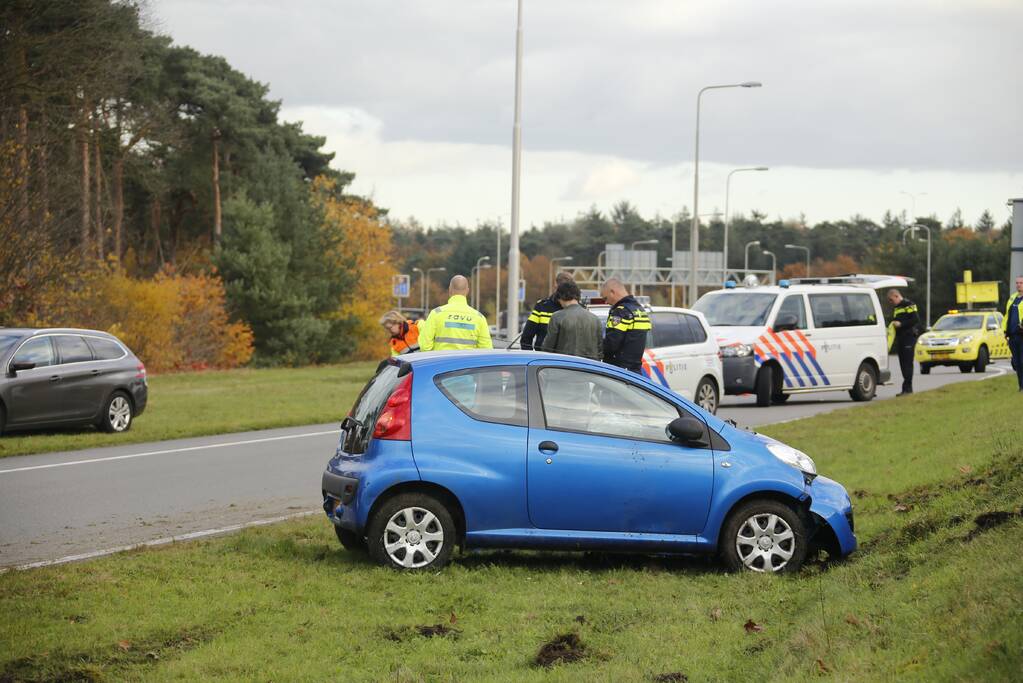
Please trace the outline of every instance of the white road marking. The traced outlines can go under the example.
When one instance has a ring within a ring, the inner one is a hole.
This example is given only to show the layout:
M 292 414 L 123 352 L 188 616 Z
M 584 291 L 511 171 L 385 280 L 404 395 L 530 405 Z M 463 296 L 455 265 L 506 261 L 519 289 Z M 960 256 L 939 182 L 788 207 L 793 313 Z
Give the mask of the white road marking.
M 86 560 L 128 551 L 165 545 L 229 533 L 252 527 L 263 526 L 320 513 L 322 515 L 323 510 L 311 510 L 272 518 L 259 520 L 212 529 L 192 532 L 170 537 L 166 537 L 144 542 L 62 557 L 57 559 L 40 561 L 6 568 L 0 568 L 0 574 L 12 570 L 26 570 Z
M 228 447 L 290 439 L 341 433 L 340 430 L 328 430 L 324 431 L 247 440 L 162 450 L 131 454 L 40 465 L 6 469 L 0 469 L 0 475 L 12 473 L 69 466 L 138 458 L 173 453 Z

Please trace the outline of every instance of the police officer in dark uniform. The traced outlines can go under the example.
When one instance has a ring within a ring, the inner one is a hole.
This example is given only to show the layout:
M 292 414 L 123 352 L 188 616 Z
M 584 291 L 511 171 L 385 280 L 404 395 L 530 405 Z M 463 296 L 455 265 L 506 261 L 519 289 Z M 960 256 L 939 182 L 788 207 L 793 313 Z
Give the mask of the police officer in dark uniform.
M 555 294 L 551 295 L 536 302 L 523 328 L 520 345 L 523 350 L 541 350 L 552 315 L 562 308 Z M 555 289 L 565 282 L 574 282 L 572 275 L 566 272 L 559 272 L 555 279 Z
M 894 308 L 892 324 L 895 329 L 895 346 L 899 361 L 903 379 L 902 390 L 897 396 L 913 394 L 914 351 L 917 340 L 922 331 L 921 321 L 915 304 L 902 296 L 898 289 L 890 289 L 887 293 L 887 298 Z
M 642 373 L 642 361 L 648 333 L 652 327 L 649 315 L 628 291 L 620 280 L 612 278 L 604 283 L 601 292 L 602 296 L 611 306 L 607 322 L 603 344 L 603 361 L 637 373 Z

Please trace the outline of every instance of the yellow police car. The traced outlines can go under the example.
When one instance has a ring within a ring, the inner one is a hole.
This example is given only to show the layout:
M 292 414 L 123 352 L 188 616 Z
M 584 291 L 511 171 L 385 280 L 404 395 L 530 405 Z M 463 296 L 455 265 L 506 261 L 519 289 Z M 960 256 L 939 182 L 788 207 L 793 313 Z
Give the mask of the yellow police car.
M 920 365 L 921 374 L 928 374 L 931 367 L 938 365 L 958 366 L 961 372 L 967 373 L 973 370 L 983 373 L 990 360 L 1010 357 L 1010 352 L 1002 330 L 1002 314 L 996 311 L 975 310 L 963 311 L 953 310 L 940 318 L 930 330 L 919 337 L 915 349 L 915 359 Z

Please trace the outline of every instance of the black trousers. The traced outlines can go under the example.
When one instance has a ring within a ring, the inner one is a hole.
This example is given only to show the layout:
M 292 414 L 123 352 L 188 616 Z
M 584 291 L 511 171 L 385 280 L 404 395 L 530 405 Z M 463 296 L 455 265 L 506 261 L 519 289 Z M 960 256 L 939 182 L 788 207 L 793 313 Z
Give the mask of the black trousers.
M 1010 335 L 1007 339 L 1011 351 L 1012 363 L 1012 368 L 1016 371 L 1019 389 L 1023 392 L 1023 332 Z
M 904 338 L 896 338 L 895 344 L 898 356 L 903 380 L 902 387 L 902 392 L 912 392 L 913 388 L 912 384 L 914 368 L 914 351 L 916 343 L 916 338 L 911 336 Z

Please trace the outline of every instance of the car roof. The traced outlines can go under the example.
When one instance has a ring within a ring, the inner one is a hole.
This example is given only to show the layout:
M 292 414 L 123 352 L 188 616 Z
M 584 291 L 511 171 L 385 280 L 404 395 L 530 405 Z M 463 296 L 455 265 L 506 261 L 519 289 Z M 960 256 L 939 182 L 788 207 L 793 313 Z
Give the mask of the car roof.
M 798 284 L 793 284 L 786 287 L 778 285 L 762 285 L 755 287 L 745 287 L 725 288 L 709 292 L 703 295 L 708 295 L 741 293 L 760 293 L 771 294 L 794 293 L 868 293 L 876 290 L 870 287 L 859 285 L 853 285 L 829 284 L 825 285 L 811 284 L 804 285 Z
M 26 336 L 61 333 L 64 334 L 80 334 L 116 338 L 109 333 L 104 331 L 84 328 L 0 328 L 0 332 L 12 332 L 24 334 Z

